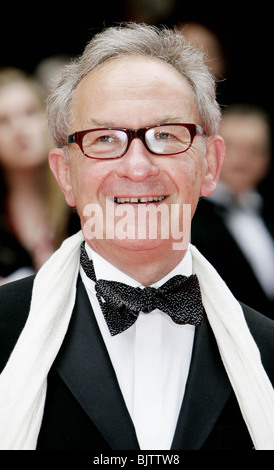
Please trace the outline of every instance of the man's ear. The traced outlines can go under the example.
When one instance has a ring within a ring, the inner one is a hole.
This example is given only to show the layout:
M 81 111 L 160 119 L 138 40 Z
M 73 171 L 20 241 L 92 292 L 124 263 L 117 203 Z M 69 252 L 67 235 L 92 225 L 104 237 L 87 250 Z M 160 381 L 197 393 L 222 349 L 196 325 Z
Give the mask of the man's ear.
M 224 159 L 225 153 L 225 147 L 223 139 L 219 136 L 211 136 L 207 141 L 207 148 L 205 158 L 207 163 L 207 167 L 202 183 L 200 192 L 201 196 L 209 196 L 215 191 L 220 175 Z
M 50 168 L 56 179 L 63 193 L 64 193 L 67 204 L 73 207 L 76 205 L 74 197 L 73 192 L 70 176 L 70 172 L 69 163 L 66 157 L 63 149 L 55 148 L 50 151 L 49 156 L 49 164 Z

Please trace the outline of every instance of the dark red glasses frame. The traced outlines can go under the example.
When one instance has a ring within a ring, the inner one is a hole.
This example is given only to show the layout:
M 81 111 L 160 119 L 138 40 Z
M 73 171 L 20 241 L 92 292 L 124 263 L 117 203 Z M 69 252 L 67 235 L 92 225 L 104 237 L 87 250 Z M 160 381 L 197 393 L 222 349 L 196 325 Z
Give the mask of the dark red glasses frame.
M 190 134 L 190 142 L 188 147 L 182 151 L 173 154 L 185 153 L 191 146 L 196 135 L 205 135 L 205 132 L 202 126 L 192 123 L 165 123 L 152 126 L 148 126 L 144 128 L 136 129 L 131 129 L 116 127 L 107 127 L 95 128 L 76 132 L 72 134 L 67 137 L 67 144 L 76 143 L 80 148 L 82 152 L 86 157 L 91 158 L 99 158 L 97 157 L 93 157 L 85 153 L 83 147 L 83 138 L 86 134 L 94 131 L 105 130 L 115 130 L 122 131 L 126 133 L 128 138 L 128 142 L 126 148 L 122 154 L 116 157 L 110 157 L 110 159 L 119 158 L 125 155 L 133 139 L 138 138 L 141 140 L 147 150 L 151 153 L 157 155 L 169 155 L 171 154 L 166 154 L 154 152 L 148 147 L 145 137 L 146 132 L 151 129 L 159 127 L 168 126 L 181 126 L 187 128 Z

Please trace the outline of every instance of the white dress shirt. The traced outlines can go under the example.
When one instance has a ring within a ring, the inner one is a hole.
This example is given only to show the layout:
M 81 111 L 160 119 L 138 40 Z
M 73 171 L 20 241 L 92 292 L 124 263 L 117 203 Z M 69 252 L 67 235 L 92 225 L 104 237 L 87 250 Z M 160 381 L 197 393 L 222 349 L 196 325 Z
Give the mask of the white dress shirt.
M 87 277 L 82 268 L 80 268 L 80 273 L 88 294 L 99 327 L 115 371 L 119 385 L 132 420 L 134 424 L 140 448 L 144 450 L 168 450 L 171 446 L 183 397 L 190 364 L 194 337 L 195 327 L 190 325 L 176 325 L 169 316 L 157 309 L 147 315 L 141 312 L 134 325 L 125 331 L 115 336 L 111 336 L 97 300 L 94 288 L 94 282 Z M 95 252 L 86 243 L 86 248 L 89 258 L 92 258 L 97 279 L 113 280 L 125 283 L 134 287 L 144 287 L 109 263 Z M 192 260 L 191 255 L 188 250 L 184 258 L 171 273 L 152 286 L 159 287 L 175 274 L 192 275 Z

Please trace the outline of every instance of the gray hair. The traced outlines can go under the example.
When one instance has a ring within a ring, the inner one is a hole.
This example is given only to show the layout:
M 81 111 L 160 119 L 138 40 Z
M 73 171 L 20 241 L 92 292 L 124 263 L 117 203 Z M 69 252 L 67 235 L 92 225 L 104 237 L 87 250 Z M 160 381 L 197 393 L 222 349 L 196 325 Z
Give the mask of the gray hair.
M 48 119 L 49 127 L 53 140 L 58 147 L 66 146 L 66 137 L 71 132 L 70 125 L 73 111 L 72 102 L 75 90 L 80 81 L 91 71 L 108 61 L 125 56 L 135 55 L 149 57 L 160 60 L 176 68 L 188 82 L 193 90 L 202 124 L 208 135 L 215 135 L 218 131 L 220 116 L 220 110 L 216 101 L 215 88 L 215 82 L 204 62 L 202 52 L 188 43 L 179 31 L 142 24 L 129 23 L 124 25 L 109 28 L 95 35 L 86 47 L 83 54 L 63 69 L 63 74 L 52 90 L 48 98 Z

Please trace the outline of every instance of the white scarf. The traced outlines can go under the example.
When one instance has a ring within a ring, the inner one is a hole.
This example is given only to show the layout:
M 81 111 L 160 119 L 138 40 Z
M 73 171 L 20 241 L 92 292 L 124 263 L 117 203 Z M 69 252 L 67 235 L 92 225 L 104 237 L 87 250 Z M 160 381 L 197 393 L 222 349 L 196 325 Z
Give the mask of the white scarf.
M 63 341 L 71 316 L 75 300 L 77 279 L 79 271 L 79 261 L 80 245 L 83 239 L 82 231 L 67 239 L 37 274 L 34 283 L 29 317 L 19 339 L 0 378 L 0 450 L 35 450 L 43 414 L 47 384 L 47 375 Z M 244 418 L 256 450 L 274 450 L 274 394 L 272 386 L 262 366 L 259 352 L 246 324 L 241 307 L 215 270 L 192 244 L 190 247 L 193 259 L 193 269 L 199 278 L 204 306 L 218 345 L 223 362 L 239 403 Z

